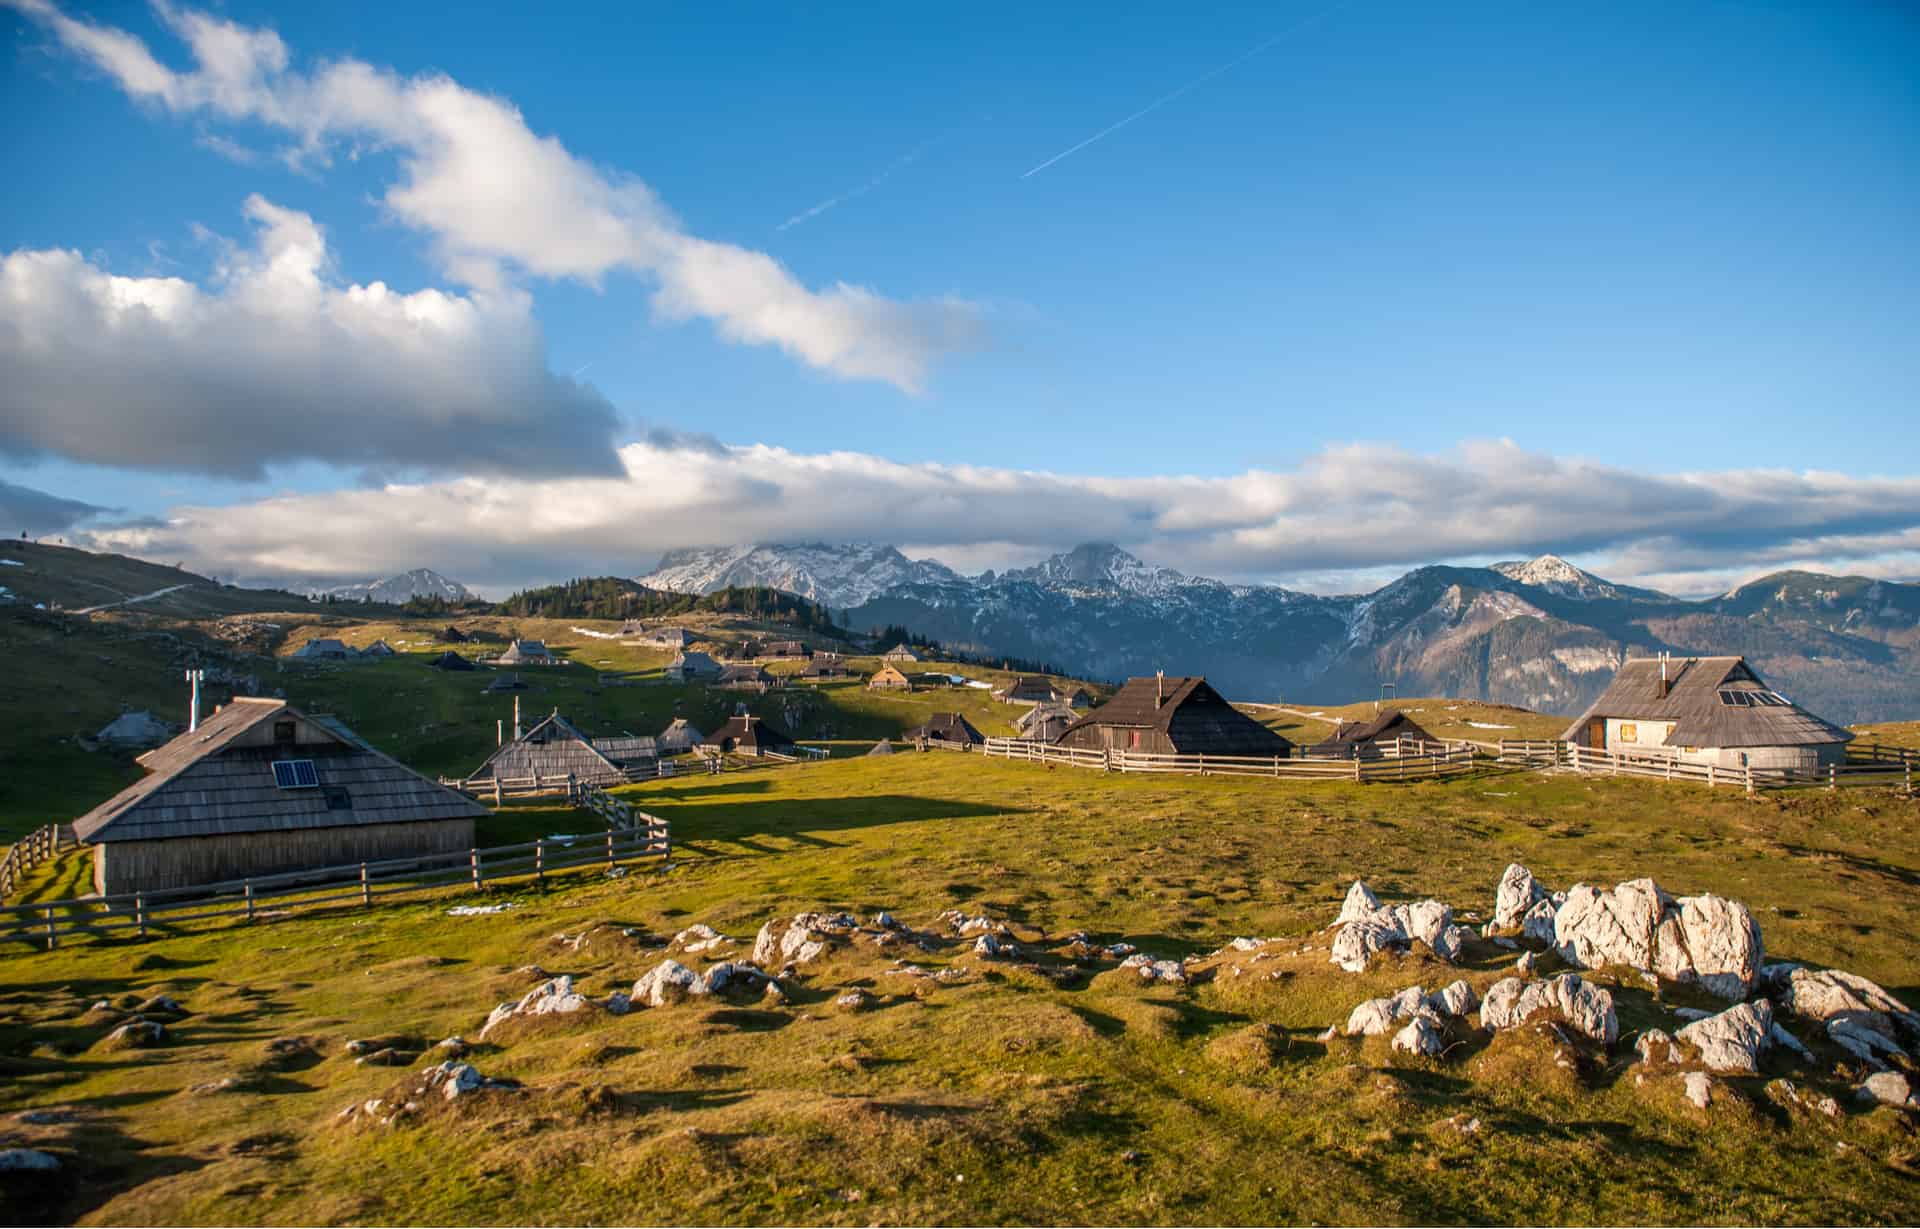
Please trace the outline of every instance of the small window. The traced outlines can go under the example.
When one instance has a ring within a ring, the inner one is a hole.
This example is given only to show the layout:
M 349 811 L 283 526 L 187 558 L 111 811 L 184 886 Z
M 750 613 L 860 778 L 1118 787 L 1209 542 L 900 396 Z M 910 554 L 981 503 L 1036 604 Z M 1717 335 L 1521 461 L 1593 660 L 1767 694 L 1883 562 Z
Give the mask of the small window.
M 328 811 L 343 811 L 352 809 L 352 804 L 349 792 L 344 787 L 334 786 L 323 787 L 323 794 Z
M 305 759 L 274 761 L 272 765 L 277 787 L 284 790 L 319 788 L 314 761 Z
M 273 736 L 276 744 L 290 744 L 296 741 L 296 723 L 292 720 L 277 720 L 274 725 Z
M 1637 723 L 1622 723 L 1620 727 L 1620 741 L 1628 743 L 1637 742 Z

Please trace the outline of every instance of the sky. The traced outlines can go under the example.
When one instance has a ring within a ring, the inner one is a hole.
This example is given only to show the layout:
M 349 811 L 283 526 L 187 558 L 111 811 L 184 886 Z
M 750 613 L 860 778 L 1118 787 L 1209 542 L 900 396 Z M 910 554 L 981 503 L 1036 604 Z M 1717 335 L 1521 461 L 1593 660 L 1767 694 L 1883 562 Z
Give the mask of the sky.
M 243 579 L 319 584 L 430 566 L 491 592 L 583 574 L 641 574 L 669 548 L 796 540 L 880 539 L 967 570 L 1021 564 L 1093 539 L 1190 572 L 1328 591 L 1364 589 L 1418 564 L 1564 554 L 1612 578 L 1700 595 L 1788 565 L 1912 579 L 1920 563 L 1920 9 L 1897 3 L 1275 3 L 1239 6 L 854 6 L 731 13 L 701 6 L 192 6 L 0 1 L 0 376 L 0 524 Z

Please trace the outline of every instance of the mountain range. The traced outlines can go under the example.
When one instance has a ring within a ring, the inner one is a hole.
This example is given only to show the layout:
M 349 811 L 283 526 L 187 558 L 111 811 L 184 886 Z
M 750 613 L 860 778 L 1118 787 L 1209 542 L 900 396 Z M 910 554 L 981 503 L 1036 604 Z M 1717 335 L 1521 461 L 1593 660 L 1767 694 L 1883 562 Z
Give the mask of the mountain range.
M 1078 674 L 1110 680 L 1153 671 L 1205 675 L 1235 699 L 1330 705 L 1372 696 L 1387 682 L 1403 695 L 1448 695 L 1573 714 L 1597 697 L 1625 656 L 1668 650 L 1680 655 L 1744 653 L 1774 685 L 1831 719 L 1847 723 L 1920 717 L 1920 585 L 1800 572 L 1778 572 L 1711 599 L 1693 600 L 1610 582 L 1552 555 L 1482 567 L 1427 566 L 1415 569 L 1372 594 L 1324 596 L 1267 585 L 1231 584 L 1151 565 L 1110 544 L 1086 544 L 1027 568 L 966 576 L 933 560 L 912 560 L 888 544 L 813 544 L 670 551 L 640 583 L 655 589 L 701 594 L 731 585 L 768 585 L 840 610 L 852 628 L 900 624 L 959 648 L 1053 661 Z
M 428 568 L 416 568 L 399 575 L 338 586 L 322 591 L 324 595 L 340 600 L 362 601 L 393 604 L 402 604 L 415 597 L 437 597 L 454 603 L 473 596 L 464 585 Z

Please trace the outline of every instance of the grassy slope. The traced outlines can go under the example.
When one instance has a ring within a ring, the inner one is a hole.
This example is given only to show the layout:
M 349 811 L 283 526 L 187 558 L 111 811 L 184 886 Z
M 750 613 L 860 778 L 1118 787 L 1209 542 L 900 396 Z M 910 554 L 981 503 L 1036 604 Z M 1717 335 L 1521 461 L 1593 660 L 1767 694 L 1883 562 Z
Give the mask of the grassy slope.
M 1859 742 L 1912 749 L 1920 749 L 1920 722 L 1893 722 L 1849 727 L 1856 735 Z
M 1502 739 L 1556 739 L 1566 728 L 1567 718 L 1489 702 L 1430 697 L 1389 700 L 1383 707 L 1398 707 L 1436 738 L 1496 742 Z M 1377 708 L 1373 700 L 1341 706 L 1291 706 L 1285 711 L 1261 709 L 1262 716 L 1281 715 L 1296 721 L 1318 725 L 1330 732 L 1338 723 L 1371 720 Z
M 1165 956 L 1209 950 L 1234 934 L 1302 934 L 1332 917 L 1347 879 L 1363 874 L 1389 898 L 1427 895 L 1485 910 L 1502 865 L 1518 858 L 1556 885 L 1650 873 L 1672 890 L 1725 892 L 1754 906 L 1772 955 L 1840 964 L 1917 997 L 1920 957 L 1910 936 L 1920 877 L 1916 805 L 1880 793 L 1747 798 L 1644 782 L 1508 774 L 1411 788 L 1103 776 L 937 754 L 654 783 L 629 792 L 676 825 L 676 868 L 516 897 L 512 912 L 462 920 L 426 905 L 6 959 L 0 1002 L 0 1108 L 83 1106 L 80 1124 L 8 1127 L 17 1138 L 81 1154 L 54 1203 L 10 1202 L 9 1216 L 122 1222 L 949 1221 L 1911 1221 L 1915 1137 L 1886 1110 L 1826 1120 L 1777 1109 L 1752 1079 L 1705 1114 L 1684 1105 L 1669 1078 L 1636 1088 L 1628 1049 L 1570 1075 L 1537 1035 L 1471 1044 L 1440 1064 L 1392 1056 L 1383 1043 L 1310 1040 L 1364 996 L 1455 975 L 1412 955 L 1348 977 L 1313 952 L 1240 960 L 1191 990 L 1149 989 L 1114 971 L 1075 981 L 985 965 L 955 946 L 913 959 L 972 970 L 950 985 L 889 974 L 880 954 L 842 955 L 811 972 L 785 1009 L 694 1003 L 621 1017 L 573 1017 L 478 1051 L 480 1069 L 528 1084 L 394 1128 L 334 1124 L 341 1106 L 386 1092 L 400 1072 L 356 1067 L 341 1047 L 352 1036 L 472 1037 L 490 1006 L 528 984 L 510 971 L 531 961 L 581 977 L 594 994 L 627 984 L 659 956 L 607 929 L 574 952 L 551 938 L 602 923 L 667 933 L 699 919 L 737 937 L 800 907 L 888 908 L 922 927 L 949 905 L 995 911 L 1035 945 L 1079 926 Z M 136 1055 L 89 1049 L 106 1025 L 80 1018 L 88 1001 L 164 990 L 192 1009 L 169 1046 Z M 1626 1029 L 1676 1022 L 1637 984 L 1617 988 Z M 282 1034 L 315 1037 L 320 1058 L 269 1064 L 264 1042 Z M 1484 989 L 1510 957 L 1476 944 L 1467 976 Z M 847 1017 L 830 1000 L 851 984 L 878 995 L 879 1009 Z M 233 1074 L 244 1090 L 197 1097 L 181 1090 Z M 1803 1087 L 1845 1093 L 1817 1070 L 1790 1074 Z M 1486 1125 L 1472 1138 L 1447 1125 L 1467 1116 Z
M 326 608 L 280 592 L 227 587 L 182 569 L 125 557 L 42 543 L 0 540 L 0 559 L 14 559 L 20 566 L 0 566 L 0 584 L 8 587 L 19 601 L 80 610 L 184 585 L 185 589 L 132 607 L 145 613 L 178 617 L 210 617 L 258 611 L 296 609 L 319 611 Z

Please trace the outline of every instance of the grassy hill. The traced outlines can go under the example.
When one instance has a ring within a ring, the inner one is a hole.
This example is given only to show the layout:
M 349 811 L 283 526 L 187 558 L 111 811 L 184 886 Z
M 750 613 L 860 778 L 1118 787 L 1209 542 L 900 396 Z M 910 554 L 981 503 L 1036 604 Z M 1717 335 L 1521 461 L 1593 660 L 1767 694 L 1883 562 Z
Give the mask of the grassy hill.
M 122 556 L 36 542 L 0 540 L 0 577 L 0 581 L 17 603 L 81 611 L 98 607 L 137 609 L 144 614 L 177 618 L 209 618 L 249 612 L 326 609 L 322 605 L 283 591 L 230 587 L 185 570 Z
M 674 823 L 674 867 L 497 895 L 513 908 L 487 917 L 448 917 L 448 900 L 177 935 L 140 944 L 9 954 L 0 999 L 0 1101 L 11 1144 L 49 1148 L 67 1165 L 53 1181 L 5 1180 L 5 1220 L 47 1223 L 1042 1222 L 1878 1222 L 1911 1220 L 1919 1151 L 1910 1121 L 1854 1103 L 1815 1029 L 1788 1018 L 1822 1055 L 1810 1068 L 1773 1058 L 1759 1078 L 1724 1078 L 1708 1111 L 1687 1105 L 1672 1074 L 1637 1080 L 1631 1038 L 1700 998 L 1609 974 L 1624 1037 L 1611 1053 L 1526 1030 L 1468 1041 L 1439 1061 L 1393 1054 L 1383 1040 L 1315 1040 L 1362 998 L 1463 976 L 1484 990 L 1514 956 L 1476 941 L 1459 970 L 1410 954 L 1349 976 L 1327 964 L 1322 936 L 1350 879 L 1364 875 L 1388 900 L 1434 896 L 1484 912 L 1506 862 L 1520 859 L 1555 887 L 1651 874 L 1672 891 L 1718 891 L 1752 905 L 1772 957 L 1838 964 L 1920 999 L 1911 917 L 1920 901 L 1920 831 L 1913 803 L 1880 793 L 1746 797 L 1648 782 L 1514 773 L 1405 787 L 1115 776 L 933 753 L 636 786 L 624 792 Z M 410 1094 L 418 1068 L 357 1065 L 348 1041 L 378 1038 L 411 1053 L 454 1033 L 472 1041 L 490 1009 L 534 984 L 524 965 L 573 975 L 590 995 L 629 987 L 679 928 L 702 921 L 748 945 L 763 921 L 820 906 L 893 913 L 928 933 L 948 907 L 1005 919 L 1032 958 L 993 962 L 944 937 L 924 949 L 854 947 L 804 969 L 785 1004 L 701 1000 L 617 1017 L 596 1011 L 513 1028 L 470 1054 L 481 1071 L 525 1086 L 422 1107 L 392 1124 L 338 1118 L 345 1106 Z M 1147 986 L 1103 957 L 1077 964 L 1065 941 L 1077 928 L 1166 957 L 1211 952 L 1236 935 L 1285 936 L 1262 950 L 1205 961 L 1191 986 Z M 112 1051 L 96 1000 L 129 1005 L 160 992 L 188 1009 L 159 1048 Z M 1836 1119 L 1795 1106 L 1774 1079 L 1840 1100 Z M 854 989 L 870 997 L 865 1011 L 835 1006 Z

